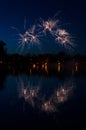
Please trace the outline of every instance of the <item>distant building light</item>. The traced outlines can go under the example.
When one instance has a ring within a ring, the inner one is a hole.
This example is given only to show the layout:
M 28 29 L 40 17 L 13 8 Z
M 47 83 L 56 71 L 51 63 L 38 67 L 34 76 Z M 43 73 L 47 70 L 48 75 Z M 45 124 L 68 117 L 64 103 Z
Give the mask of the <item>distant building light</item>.
M 4 62 L 0 61 L 0 65 L 1 64 Z
M 44 64 L 42 64 L 42 69 L 44 69 Z
M 78 72 L 78 63 L 75 63 L 75 71 Z
M 34 63 L 33 66 L 34 70 L 36 66 Z
M 59 73 L 61 69 L 61 63 L 59 61 L 57 65 L 59 67 L 57 68 Z

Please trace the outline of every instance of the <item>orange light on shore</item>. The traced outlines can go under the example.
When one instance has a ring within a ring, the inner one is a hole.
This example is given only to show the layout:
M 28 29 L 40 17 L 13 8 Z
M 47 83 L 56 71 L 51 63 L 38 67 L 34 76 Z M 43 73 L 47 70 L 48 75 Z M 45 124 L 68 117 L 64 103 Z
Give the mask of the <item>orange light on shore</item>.
M 35 69 L 36 65 L 34 63 L 33 65 L 33 69 Z
M 42 68 L 43 70 L 45 66 L 43 65 L 45 64 L 42 64 Z
M 59 73 L 61 69 L 61 63 L 59 61 L 57 65 L 59 67 L 57 68 Z
M 78 72 L 78 63 L 75 63 L 75 71 Z
M 48 74 L 48 69 L 47 62 L 45 64 L 45 70 Z
M 1 64 L 4 62 L 0 61 L 0 65 Z

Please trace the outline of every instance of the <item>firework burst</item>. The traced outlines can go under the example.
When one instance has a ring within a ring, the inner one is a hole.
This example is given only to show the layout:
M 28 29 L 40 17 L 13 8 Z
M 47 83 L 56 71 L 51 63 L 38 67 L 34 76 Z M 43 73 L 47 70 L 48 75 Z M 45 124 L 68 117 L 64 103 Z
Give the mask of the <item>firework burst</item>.
M 66 30 L 62 29 L 57 29 L 55 33 L 55 40 L 59 43 L 65 46 L 65 47 L 69 46 L 73 48 L 73 44 L 71 40 L 73 38 L 71 36 Z
M 33 45 L 37 45 L 38 48 L 40 44 L 41 46 L 42 40 L 42 38 L 46 38 L 47 35 L 51 34 L 51 37 L 53 37 L 54 41 L 55 44 L 56 42 L 59 43 L 65 47 L 66 47 L 70 48 L 69 47 L 74 49 L 74 45 L 72 41 L 72 37 L 65 29 L 61 29 L 60 26 L 62 26 L 58 24 L 59 22 L 59 20 L 54 17 L 52 18 L 50 18 L 47 20 L 40 19 L 38 23 L 33 25 L 32 26 L 31 28 L 27 29 L 26 28 L 26 21 L 24 21 L 24 33 L 19 33 L 21 32 L 17 29 L 13 27 L 13 30 L 14 28 L 17 32 L 18 34 L 18 38 L 19 48 L 20 46 L 23 50 L 26 45 L 29 47 L 31 47 Z M 48 32 L 50 33 L 47 33 Z
M 36 26 L 34 24 L 30 30 L 29 28 L 28 34 L 29 42 L 32 43 L 40 43 L 39 40 L 39 35 L 40 34 L 36 33 Z
M 54 32 L 54 29 L 58 28 L 57 27 L 58 20 L 50 19 L 49 19 L 46 21 L 45 21 L 41 19 L 40 22 L 39 27 L 41 28 L 42 32 L 46 34 L 46 31 L 49 31 L 53 36 Z
M 27 34 L 26 33 L 24 34 L 19 34 L 20 39 L 19 37 L 19 43 L 22 43 L 22 45 L 25 45 L 25 43 L 28 43 L 29 39 Z

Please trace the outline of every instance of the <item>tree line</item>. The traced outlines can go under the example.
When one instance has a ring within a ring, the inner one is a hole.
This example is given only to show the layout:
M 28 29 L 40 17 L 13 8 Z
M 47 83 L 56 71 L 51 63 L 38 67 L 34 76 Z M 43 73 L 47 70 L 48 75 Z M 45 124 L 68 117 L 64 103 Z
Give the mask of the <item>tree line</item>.
M 74 55 L 70 55 L 64 52 L 60 52 L 56 54 L 31 54 L 29 53 L 25 55 L 19 54 L 18 53 L 10 54 L 8 53 L 6 47 L 6 43 L 4 41 L 0 41 L 0 61 L 8 62 L 15 63 L 19 63 L 17 62 L 21 63 L 25 63 L 38 62 L 48 61 L 49 62 L 64 61 L 74 60 L 72 59 L 79 61 L 86 61 L 86 57 L 84 54 L 83 56 L 79 54 Z

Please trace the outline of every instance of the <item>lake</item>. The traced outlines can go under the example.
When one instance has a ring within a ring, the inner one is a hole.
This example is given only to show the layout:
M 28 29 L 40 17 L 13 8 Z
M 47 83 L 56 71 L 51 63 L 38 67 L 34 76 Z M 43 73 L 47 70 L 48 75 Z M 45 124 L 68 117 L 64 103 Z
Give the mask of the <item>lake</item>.
M 76 128 L 76 129 L 85 127 L 86 117 L 86 76 L 85 74 L 81 74 L 67 73 L 62 73 L 54 71 L 50 73 L 48 73 L 47 68 L 45 68 L 46 72 L 42 72 L 38 73 L 33 71 L 33 73 L 31 69 L 28 69 L 29 73 L 23 72 L 22 73 L 16 72 L 15 68 L 14 70 L 10 72 L 5 70 L 0 69 L 0 128 L 12 128 L 10 129 L 16 128 L 23 129 L 29 129 L 31 130 L 35 128 L 36 129 L 50 129 L 54 130 L 67 129 L 72 129 Z M 34 64 L 33 69 L 35 66 Z M 58 70 L 59 72 L 59 67 Z

